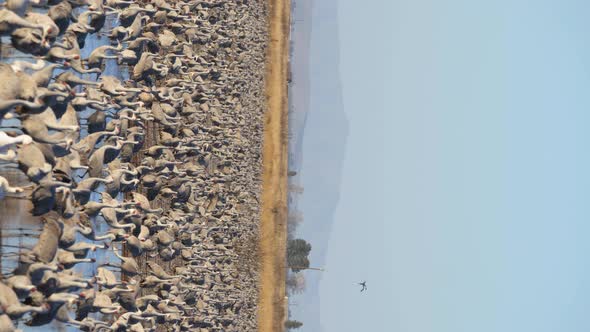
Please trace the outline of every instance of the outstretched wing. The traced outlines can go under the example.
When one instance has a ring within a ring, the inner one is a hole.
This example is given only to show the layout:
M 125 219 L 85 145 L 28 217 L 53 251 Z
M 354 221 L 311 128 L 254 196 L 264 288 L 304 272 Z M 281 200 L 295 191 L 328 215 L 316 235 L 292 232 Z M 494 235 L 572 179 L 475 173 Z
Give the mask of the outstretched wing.
M 366 281 L 364 281 L 361 283 L 358 284 L 362 286 L 360 293 L 361 292 L 362 292 L 366 290 L 367 290 Z

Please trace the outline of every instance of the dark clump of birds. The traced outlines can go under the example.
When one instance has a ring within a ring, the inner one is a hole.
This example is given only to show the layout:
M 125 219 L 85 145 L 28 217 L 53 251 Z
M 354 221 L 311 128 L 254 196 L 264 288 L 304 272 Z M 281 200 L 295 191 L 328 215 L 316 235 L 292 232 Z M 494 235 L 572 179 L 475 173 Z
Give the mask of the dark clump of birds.
M 0 32 L 3 54 L 9 48 L 26 55 L 18 59 L 0 58 L 0 168 L 21 172 L 29 184 L 19 187 L 0 175 L 0 200 L 30 200 L 30 213 L 42 221 L 33 245 L 18 251 L 16 268 L 0 278 L 0 331 L 13 331 L 21 324 L 42 329 L 56 321 L 87 331 L 256 331 L 257 271 L 241 271 L 238 243 L 256 237 L 258 230 L 264 99 L 265 50 L 267 43 L 266 0 L 10 0 L 0 3 Z M 127 80 L 104 74 L 106 63 L 115 61 L 130 74 Z M 88 36 L 108 38 L 109 44 L 89 49 Z M 106 252 L 114 258 L 106 263 L 97 264 L 93 252 Z M 74 270 L 78 264 L 90 266 L 93 276 L 86 277 Z

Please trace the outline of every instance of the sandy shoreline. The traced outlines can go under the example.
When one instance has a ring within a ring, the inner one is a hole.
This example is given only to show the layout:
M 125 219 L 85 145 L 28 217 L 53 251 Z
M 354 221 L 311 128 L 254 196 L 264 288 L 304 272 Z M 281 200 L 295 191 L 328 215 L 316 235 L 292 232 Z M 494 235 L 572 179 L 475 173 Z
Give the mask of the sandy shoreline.
M 260 230 L 260 245 L 262 261 L 260 275 L 260 288 L 258 304 L 258 329 L 263 332 L 280 331 L 284 330 L 284 322 L 286 318 L 285 287 L 286 270 L 284 266 L 285 260 L 287 204 L 288 138 L 288 92 L 287 79 L 288 73 L 290 10 L 290 0 L 269 0 L 269 35 L 270 40 L 267 52 L 266 87 L 267 108 L 265 118 L 263 158 L 263 177 L 262 210 Z

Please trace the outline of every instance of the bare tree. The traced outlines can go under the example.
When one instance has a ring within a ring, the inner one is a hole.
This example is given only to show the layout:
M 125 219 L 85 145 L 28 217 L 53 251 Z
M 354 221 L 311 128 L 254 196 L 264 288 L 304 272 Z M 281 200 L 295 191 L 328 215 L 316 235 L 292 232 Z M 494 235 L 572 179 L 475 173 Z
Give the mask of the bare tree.
M 298 224 L 302 222 L 304 218 L 303 213 L 300 211 L 289 211 L 288 220 L 289 223 L 293 223 Z
M 288 188 L 289 192 L 294 193 L 301 194 L 305 191 L 304 190 L 303 186 L 296 184 L 289 184 Z
M 287 277 L 286 282 L 287 291 L 291 294 L 300 294 L 304 292 L 306 286 L 306 282 L 304 274 L 298 273 L 289 273 Z
M 289 211 L 288 218 L 288 223 L 287 225 L 288 229 L 288 234 L 294 234 L 298 226 L 302 223 L 303 219 L 304 219 L 303 214 L 301 211 Z

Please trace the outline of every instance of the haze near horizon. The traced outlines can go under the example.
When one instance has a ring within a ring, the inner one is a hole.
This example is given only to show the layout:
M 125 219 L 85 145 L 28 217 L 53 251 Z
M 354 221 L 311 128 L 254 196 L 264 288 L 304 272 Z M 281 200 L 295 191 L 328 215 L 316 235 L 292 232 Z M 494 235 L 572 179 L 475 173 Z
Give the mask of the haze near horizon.
M 325 266 L 327 273 L 305 272 L 310 286 L 292 309 L 292 317 L 305 323 L 300 331 L 352 331 L 356 330 L 421 332 L 470 331 L 586 331 L 590 326 L 585 309 L 590 306 L 587 281 L 590 277 L 583 255 L 590 249 L 587 240 L 590 211 L 587 204 L 590 162 L 584 149 L 589 135 L 584 125 L 588 122 L 590 49 L 584 33 L 590 26 L 584 15 L 590 5 L 579 1 L 445 1 L 371 1 L 361 4 L 351 1 L 320 0 L 313 3 L 309 57 L 310 101 L 302 147 L 300 175 L 305 191 L 298 203 L 306 217 L 298 235 L 313 244 L 311 264 Z M 360 294 L 356 282 L 367 279 L 368 291 Z

